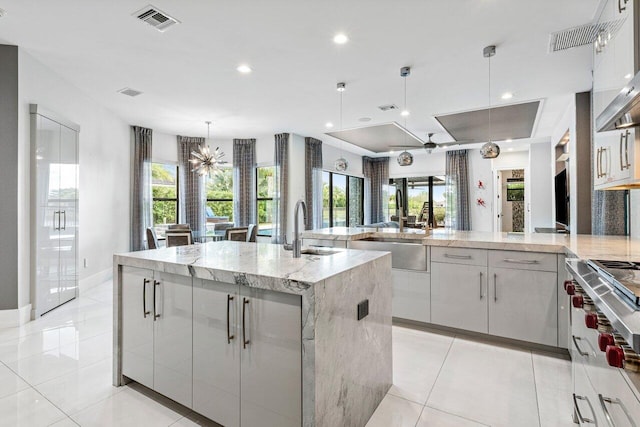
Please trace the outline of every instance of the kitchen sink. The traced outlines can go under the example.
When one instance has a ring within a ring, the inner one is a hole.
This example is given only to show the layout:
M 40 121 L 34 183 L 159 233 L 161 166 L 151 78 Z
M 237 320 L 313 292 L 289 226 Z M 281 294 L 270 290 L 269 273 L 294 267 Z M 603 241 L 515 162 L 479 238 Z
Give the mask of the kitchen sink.
M 326 248 L 322 248 L 319 247 L 315 248 L 304 248 L 301 250 L 301 254 L 324 256 L 331 255 L 339 252 L 341 251 Z
M 349 242 L 349 248 L 353 249 L 387 251 L 392 253 L 392 267 L 398 269 L 422 271 L 428 271 L 427 247 L 422 245 L 422 238 L 414 240 L 412 239 L 404 239 L 380 237 L 373 237 Z

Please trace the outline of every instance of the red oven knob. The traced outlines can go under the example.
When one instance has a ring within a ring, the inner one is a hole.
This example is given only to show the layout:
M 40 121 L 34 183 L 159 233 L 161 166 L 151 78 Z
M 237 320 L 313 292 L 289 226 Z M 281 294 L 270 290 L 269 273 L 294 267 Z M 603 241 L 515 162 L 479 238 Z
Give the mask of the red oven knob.
M 606 347 L 606 358 L 609 365 L 613 367 L 619 368 L 623 368 L 624 364 L 625 356 L 624 351 L 621 347 L 610 345 Z
M 572 280 L 565 280 L 563 284 L 564 289 L 566 290 L 568 285 L 572 283 Z
M 582 295 L 573 295 L 572 298 L 572 303 L 573 307 L 578 308 L 583 308 L 584 304 L 584 299 Z
M 565 288 L 567 294 L 572 296 L 573 295 L 575 294 L 575 285 L 571 283 L 569 284 L 567 284 Z
M 585 316 L 585 323 L 587 328 L 593 329 L 597 329 L 598 325 L 598 317 L 596 313 L 586 313 Z
M 608 346 L 614 346 L 615 342 L 613 335 L 608 333 L 600 333 L 598 337 L 598 344 L 599 348 L 602 352 L 606 351 Z

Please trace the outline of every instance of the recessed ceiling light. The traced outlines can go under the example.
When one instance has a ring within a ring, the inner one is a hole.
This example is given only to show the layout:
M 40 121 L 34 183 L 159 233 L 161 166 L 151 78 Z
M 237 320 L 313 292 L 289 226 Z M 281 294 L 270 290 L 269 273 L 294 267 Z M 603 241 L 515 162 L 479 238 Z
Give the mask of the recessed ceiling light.
M 513 148 L 508 148 L 508 151 L 513 151 Z
M 513 98 L 513 93 L 511 92 L 506 92 L 500 97 L 504 100 L 507 100 Z
M 343 82 L 339 82 L 341 83 L 337 83 L 336 90 L 340 92 L 344 92 L 346 88 L 346 84 Z
M 631 73 L 629 73 L 625 75 L 624 77 L 625 79 L 629 79 L 634 76 L 633 75 L 632 73 Z
M 326 129 L 327 128 L 333 128 L 334 125 L 332 124 L 334 123 L 328 122 L 325 124 Z
M 237 66 L 237 71 L 243 74 L 247 74 L 252 72 L 252 70 L 248 65 L 244 64 Z
M 345 34 L 341 33 L 339 33 L 335 35 L 333 39 L 334 43 L 339 44 L 343 44 L 347 43 L 349 39 L 348 38 Z
M 508 143 L 513 141 L 512 140 L 511 138 L 510 138 L 508 139 L 507 139 L 504 141 Z
M 401 112 L 401 116 L 406 117 L 410 115 L 410 112 L 408 110 L 404 110 Z

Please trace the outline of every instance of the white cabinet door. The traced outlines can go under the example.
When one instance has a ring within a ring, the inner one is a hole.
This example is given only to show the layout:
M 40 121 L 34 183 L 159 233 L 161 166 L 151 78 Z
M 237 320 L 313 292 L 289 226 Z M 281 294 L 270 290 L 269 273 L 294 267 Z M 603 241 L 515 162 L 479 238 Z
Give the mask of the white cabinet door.
M 483 266 L 476 266 L 431 262 L 431 323 L 484 333 L 488 333 L 487 281 L 487 268 Z
M 122 374 L 150 388 L 154 387 L 153 374 L 154 369 L 153 357 L 154 347 L 153 343 L 154 326 L 152 306 L 153 284 L 153 271 L 130 267 L 122 267 Z
M 430 309 L 430 274 L 426 272 L 392 269 L 393 290 L 392 311 L 393 317 L 423 322 L 431 322 Z
M 301 296 L 248 288 L 240 286 L 240 317 L 241 375 L 241 426 L 246 427 L 275 427 L 300 426 L 302 421 L 302 389 Z
M 153 287 L 153 293 L 155 312 L 153 353 L 154 353 L 153 367 L 154 371 L 154 390 L 188 407 L 192 407 L 192 389 L 193 385 L 192 374 L 192 326 L 193 322 L 192 293 L 192 277 L 155 272 Z
M 529 270 L 499 268 L 491 267 L 489 271 L 489 334 L 531 342 L 557 347 L 558 341 L 557 333 L 558 329 L 557 273 Z
M 241 349 L 238 325 L 239 313 L 238 292 L 240 286 L 217 282 L 194 279 L 193 297 L 194 301 L 193 342 L 193 410 L 227 427 L 236 427 L 240 425 L 240 353 Z

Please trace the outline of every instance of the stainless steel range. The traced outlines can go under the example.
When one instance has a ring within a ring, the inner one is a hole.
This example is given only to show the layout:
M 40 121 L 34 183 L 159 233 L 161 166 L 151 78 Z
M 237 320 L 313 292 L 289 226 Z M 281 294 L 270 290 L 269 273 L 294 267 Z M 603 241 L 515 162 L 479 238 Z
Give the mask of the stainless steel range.
M 593 260 L 588 261 L 567 260 L 567 268 L 573 279 L 565 282 L 565 290 L 569 296 L 571 333 L 570 337 L 574 393 L 574 420 L 581 425 L 618 427 L 623 426 L 640 426 L 640 320 L 640 263 Z

